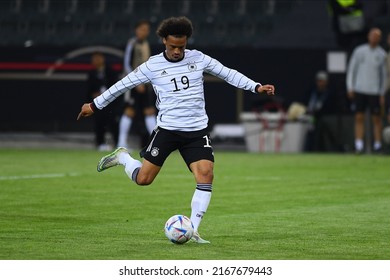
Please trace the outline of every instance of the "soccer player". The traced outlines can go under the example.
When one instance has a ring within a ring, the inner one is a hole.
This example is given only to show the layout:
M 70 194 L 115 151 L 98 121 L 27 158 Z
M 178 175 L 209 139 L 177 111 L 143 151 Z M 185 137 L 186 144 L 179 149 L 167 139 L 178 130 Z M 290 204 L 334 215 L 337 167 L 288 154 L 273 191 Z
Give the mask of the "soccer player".
M 147 131 L 148 131 L 148 137 L 152 132 L 156 125 L 156 110 L 154 106 L 155 102 L 155 96 L 151 87 L 150 84 L 145 85 L 141 84 L 124 94 L 125 106 L 124 112 L 119 123 L 119 140 L 117 144 L 118 147 L 127 147 L 128 135 L 135 118 L 136 114 L 143 114 Z M 127 74 L 149 59 L 150 55 L 150 47 L 147 39 L 150 32 L 150 23 L 145 20 L 140 20 L 135 27 L 135 36 L 130 39 L 127 44 L 124 57 L 124 68 Z
M 106 130 L 111 133 L 115 146 L 118 140 L 118 118 L 123 105 L 120 97 L 103 110 L 101 110 L 94 115 L 94 119 L 95 123 L 94 127 L 95 135 L 95 140 L 96 146 L 99 151 L 109 151 L 113 148 L 105 142 L 105 136 Z M 98 96 L 110 87 L 114 83 L 118 80 L 118 74 L 107 65 L 104 54 L 99 52 L 92 53 L 91 62 L 93 69 L 88 72 L 87 87 L 87 97 L 86 102 Z
M 157 31 L 165 47 L 165 51 L 152 57 L 91 102 L 83 105 L 77 119 L 91 115 L 96 111 L 102 109 L 124 92 L 141 84 L 150 82 L 153 86 L 157 99 L 156 105 L 159 111 L 157 118 L 157 127 L 152 134 L 148 145 L 141 151 L 142 162 L 132 158 L 125 148 L 121 147 L 101 159 L 96 168 L 99 172 L 118 165 L 123 165 L 127 176 L 139 185 L 147 185 L 151 184 L 161 169 L 164 162 L 171 152 L 178 150 L 195 178 L 196 188 L 191 201 L 191 214 L 190 218 L 194 226 L 194 232 L 193 241 L 200 243 L 209 243 L 209 241 L 202 239 L 198 232 L 199 225 L 209 205 L 211 197 L 213 178 L 214 156 L 208 132 L 208 117 L 205 110 L 205 103 L 203 83 L 203 72 L 208 73 L 223 79 L 233 86 L 254 92 L 274 95 L 275 89 L 273 85 L 263 85 L 250 79 L 237 71 L 226 67 L 218 61 L 199 51 L 186 49 L 187 42 L 191 35 L 193 30 L 191 21 L 185 17 L 172 17 L 162 21 Z

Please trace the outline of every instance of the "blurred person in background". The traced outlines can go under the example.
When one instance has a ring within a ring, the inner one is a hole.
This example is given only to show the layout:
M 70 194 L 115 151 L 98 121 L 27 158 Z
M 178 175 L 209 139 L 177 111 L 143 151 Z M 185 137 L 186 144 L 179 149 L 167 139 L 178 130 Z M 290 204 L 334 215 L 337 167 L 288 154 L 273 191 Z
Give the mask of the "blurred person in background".
M 364 42 L 366 31 L 366 24 L 364 15 L 363 6 L 362 2 L 358 0 L 329 0 L 328 3 L 329 10 L 332 17 L 332 23 L 333 31 L 335 32 L 337 44 L 341 47 L 347 50 L 348 52 L 352 50 L 355 46 Z
M 118 140 L 118 124 L 121 107 L 123 109 L 122 98 L 119 98 L 102 110 L 100 110 L 94 115 L 95 125 L 94 123 L 95 142 L 96 146 L 99 151 L 108 151 L 112 149 L 112 147 L 105 138 L 105 135 L 108 130 L 111 133 L 114 147 Z M 89 71 L 87 82 L 87 100 L 91 100 L 91 98 L 95 98 L 100 95 L 116 82 L 118 78 L 118 76 L 116 72 L 106 65 L 105 56 L 99 52 L 92 53 L 91 62 L 93 66 L 93 70 Z
M 386 104 L 387 112 L 387 124 L 390 125 L 390 31 L 387 36 L 387 45 L 388 49 L 387 58 L 387 89 L 386 94 L 387 106 Z
M 119 124 L 119 138 L 117 144 L 118 147 L 128 147 L 128 136 L 132 126 L 135 123 L 136 117 L 141 117 L 141 124 L 139 128 L 141 139 L 141 146 L 143 146 L 156 125 L 156 120 L 155 95 L 150 84 L 141 84 L 126 93 L 124 98 L 125 102 L 125 108 Z M 130 39 L 127 44 L 124 57 L 124 67 L 126 76 L 140 65 L 148 60 L 151 52 L 149 44 L 147 39 L 150 32 L 150 23 L 146 20 L 140 20 L 135 27 L 135 36 Z M 145 125 L 146 127 L 147 133 L 145 133 Z
M 387 57 L 387 71 L 388 75 L 387 77 L 387 81 L 386 100 L 385 115 L 386 113 L 386 123 L 385 121 L 386 126 L 383 130 L 383 140 L 385 145 L 384 150 L 385 153 L 389 154 L 390 152 L 390 31 L 387 36 L 387 46 L 388 50 Z
M 381 151 L 382 123 L 381 113 L 385 103 L 386 79 L 387 79 L 386 54 L 385 50 L 379 45 L 383 34 L 379 28 L 371 28 L 368 34 L 368 43 L 363 44 L 356 47 L 353 52 L 349 62 L 346 79 L 347 87 L 347 93 L 352 102 L 355 115 L 355 152 L 362 153 L 364 149 L 364 119 L 366 110 L 369 109 L 372 117 L 374 137 L 374 142 L 373 149 L 375 153 Z
M 326 151 L 328 141 L 332 147 L 337 147 L 337 142 L 331 131 L 331 124 L 324 121 L 324 116 L 337 113 L 337 103 L 329 86 L 329 81 L 327 72 L 323 71 L 318 71 L 315 77 L 315 83 L 311 90 L 308 93 L 305 104 L 306 104 L 306 113 L 312 116 L 314 126 L 312 130 L 308 132 L 306 140 L 305 149 L 307 151 Z

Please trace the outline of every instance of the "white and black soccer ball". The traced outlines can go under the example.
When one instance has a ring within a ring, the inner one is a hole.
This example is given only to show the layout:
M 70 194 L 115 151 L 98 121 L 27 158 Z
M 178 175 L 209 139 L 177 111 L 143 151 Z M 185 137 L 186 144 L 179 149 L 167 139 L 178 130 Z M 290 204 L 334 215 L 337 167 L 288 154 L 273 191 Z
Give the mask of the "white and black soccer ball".
M 183 244 L 190 240 L 192 237 L 194 233 L 194 229 L 193 225 L 191 221 L 187 216 L 183 215 L 175 215 L 171 217 L 170 217 L 167 221 L 164 228 L 166 237 L 172 242 L 176 244 Z

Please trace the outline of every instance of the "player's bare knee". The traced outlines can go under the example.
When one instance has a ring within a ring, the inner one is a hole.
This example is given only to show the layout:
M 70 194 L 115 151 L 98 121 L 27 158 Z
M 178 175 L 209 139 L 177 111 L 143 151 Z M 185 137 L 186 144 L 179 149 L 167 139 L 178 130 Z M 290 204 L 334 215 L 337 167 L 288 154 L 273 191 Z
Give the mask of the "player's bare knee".
M 135 116 L 135 110 L 132 108 L 129 107 L 125 109 L 124 114 L 129 117 L 132 118 L 136 117 Z
M 198 183 L 212 183 L 214 177 L 213 170 L 213 169 L 209 168 L 211 169 L 205 169 L 199 170 L 196 174 L 196 179 Z
M 155 179 L 150 176 L 147 176 L 138 174 L 137 178 L 136 179 L 136 183 L 141 186 L 143 186 L 150 185 L 153 181 Z
M 154 108 L 152 107 L 147 107 L 149 108 L 145 108 L 144 113 L 146 116 L 151 116 L 155 115 L 156 112 Z

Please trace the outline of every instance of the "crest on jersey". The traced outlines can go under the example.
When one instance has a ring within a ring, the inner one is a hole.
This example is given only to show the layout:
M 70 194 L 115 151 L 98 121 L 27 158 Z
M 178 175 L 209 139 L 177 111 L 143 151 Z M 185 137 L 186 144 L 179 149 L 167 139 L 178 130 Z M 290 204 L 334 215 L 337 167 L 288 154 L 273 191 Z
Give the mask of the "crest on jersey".
M 159 149 L 157 147 L 153 147 L 151 151 L 151 155 L 154 157 L 158 156 L 159 153 Z
M 196 70 L 197 68 L 197 67 L 195 63 L 196 62 L 190 62 L 192 63 L 188 63 L 188 70 L 191 72 Z

